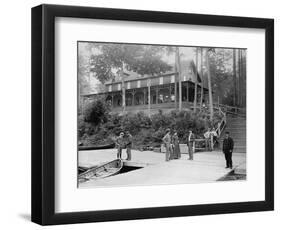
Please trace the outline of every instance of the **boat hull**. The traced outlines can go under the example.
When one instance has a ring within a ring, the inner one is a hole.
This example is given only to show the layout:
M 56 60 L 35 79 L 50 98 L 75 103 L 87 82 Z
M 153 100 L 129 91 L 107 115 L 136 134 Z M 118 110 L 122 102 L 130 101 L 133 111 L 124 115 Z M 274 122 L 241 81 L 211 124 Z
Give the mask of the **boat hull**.
M 86 171 L 80 174 L 79 174 L 78 178 L 79 182 L 86 182 L 84 181 L 99 179 L 115 175 L 119 173 L 123 166 L 123 162 L 121 159 L 117 159 L 112 161 L 96 167 L 90 168 Z
M 115 148 L 115 143 L 111 143 L 113 144 L 104 145 L 96 146 L 80 146 L 78 147 L 79 151 L 87 150 L 91 150 L 106 149 L 110 149 Z

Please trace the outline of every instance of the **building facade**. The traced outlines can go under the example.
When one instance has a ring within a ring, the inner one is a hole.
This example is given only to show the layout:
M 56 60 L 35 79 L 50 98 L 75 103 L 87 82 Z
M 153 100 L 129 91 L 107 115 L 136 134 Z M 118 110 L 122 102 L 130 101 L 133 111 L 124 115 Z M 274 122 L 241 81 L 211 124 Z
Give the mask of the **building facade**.
M 123 75 L 124 80 L 105 83 L 105 90 L 100 93 L 82 95 L 82 103 L 84 104 L 93 99 L 101 96 L 110 106 L 112 112 L 135 112 L 142 111 L 149 114 L 156 112 L 160 109 L 164 111 L 164 112 L 176 109 L 190 109 L 193 105 L 195 94 L 195 81 L 197 76 L 197 102 L 201 102 L 201 87 L 203 87 L 203 102 L 206 103 L 208 96 L 208 89 L 204 85 L 198 72 L 197 72 L 193 62 L 189 62 L 188 64 L 181 73 L 181 80 L 177 72 L 171 72 L 155 76 L 151 76 L 137 77 L 130 74 Z

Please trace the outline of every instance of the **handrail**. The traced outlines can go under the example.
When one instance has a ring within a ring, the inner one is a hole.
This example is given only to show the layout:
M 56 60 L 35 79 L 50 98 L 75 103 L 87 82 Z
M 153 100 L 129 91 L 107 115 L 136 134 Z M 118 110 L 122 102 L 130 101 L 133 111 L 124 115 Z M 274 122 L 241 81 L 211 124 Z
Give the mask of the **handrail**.
M 232 106 L 228 105 L 215 102 L 215 103 L 212 104 L 219 106 L 217 107 L 224 107 L 228 108 L 233 109 L 241 110 L 246 112 L 246 110 L 247 109 L 236 106 Z
M 218 125 L 216 129 L 215 130 L 217 134 L 218 139 L 220 137 L 226 125 L 226 113 L 222 111 L 222 109 L 218 106 L 219 107 L 214 106 L 214 109 L 218 110 L 220 115 L 222 115 L 222 118 L 220 122 L 218 122 Z M 193 149 L 195 153 L 196 146 L 195 148 L 195 143 L 206 141 L 206 139 L 195 139 L 194 143 L 193 144 Z M 212 148 L 214 147 L 214 143 L 212 140 L 212 146 L 213 144 Z
M 246 115 L 246 110 L 245 108 L 241 108 L 233 106 L 226 105 L 224 104 L 214 103 L 214 106 L 216 106 L 220 108 L 223 108 L 224 109 L 226 113 L 233 114 L 233 115 L 245 117 Z
M 221 138 L 220 137 L 226 125 L 226 113 L 223 112 L 220 107 L 214 107 L 214 108 L 219 110 L 219 112 L 222 116 L 222 118 L 220 122 L 218 122 L 217 128 L 215 130 L 217 134 L 217 138 Z M 215 144 L 213 140 L 211 140 L 212 148 L 212 149 L 214 148 L 214 144 Z
M 218 126 L 215 131 L 216 131 L 216 132 L 218 136 L 219 137 L 220 137 L 222 132 L 226 125 L 226 114 L 222 111 L 220 107 L 218 107 L 219 111 L 223 116 L 221 120 L 218 124 Z

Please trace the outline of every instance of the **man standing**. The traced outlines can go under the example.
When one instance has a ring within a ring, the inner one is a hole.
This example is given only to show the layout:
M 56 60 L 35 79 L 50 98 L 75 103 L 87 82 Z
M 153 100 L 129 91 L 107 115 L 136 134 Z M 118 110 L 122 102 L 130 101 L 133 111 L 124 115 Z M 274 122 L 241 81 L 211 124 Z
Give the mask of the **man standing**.
M 171 140 L 170 129 L 167 129 L 166 131 L 166 135 L 164 136 L 162 140 L 166 148 L 166 161 L 169 161 L 171 152 L 172 151 L 171 144 Z
M 224 155 L 225 153 L 226 167 L 227 168 L 233 169 L 232 168 L 232 154 L 234 146 L 234 144 L 233 139 L 229 136 L 229 132 L 226 132 L 225 135 L 225 137 L 223 141 L 223 150 L 222 148 Z
M 126 145 L 127 159 L 125 159 L 129 161 L 131 160 L 131 156 L 132 140 L 132 136 L 129 131 L 126 131 L 125 140 L 126 138 Z
M 125 146 L 124 132 L 120 132 L 120 133 L 116 140 L 117 156 L 118 159 L 121 159 L 122 155 L 122 150 Z
M 195 140 L 195 137 L 191 130 L 190 129 L 188 137 L 188 141 L 187 145 L 188 144 L 189 160 L 193 160 L 193 148 Z

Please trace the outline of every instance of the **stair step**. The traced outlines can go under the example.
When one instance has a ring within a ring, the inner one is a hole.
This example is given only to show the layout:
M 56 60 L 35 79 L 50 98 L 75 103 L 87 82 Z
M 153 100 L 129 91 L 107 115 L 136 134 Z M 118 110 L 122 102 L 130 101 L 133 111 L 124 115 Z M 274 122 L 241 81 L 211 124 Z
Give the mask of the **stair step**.
M 227 120 L 227 122 L 225 130 L 226 131 L 230 132 L 230 136 L 234 141 L 234 152 L 246 153 L 246 149 L 247 139 L 246 141 L 247 133 L 246 128 L 247 124 L 247 120 L 244 118 L 236 117 L 232 117 L 228 116 L 226 120 Z M 222 145 L 222 144 L 224 137 L 225 132 L 224 132 L 219 140 L 220 144 Z
M 234 152 L 239 153 L 246 153 L 247 152 L 246 149 L 236 149 L 238 150 L 234 150 Z
M 230 132 L 230 137 L 235 138 L 246 138 L 247 134 L 246 136 L 246 133 L 236 133 L 228 131 Z M 222 137 L 224 138 L 224 134 Z
M 227 130 L 230 134 L 231 137 L 236 136 L 242 135 L 246 136 L 246 132 L 242 132 L 242 131 L 239 132 L 235 131 Z
M 246 129 L 242 128 L 232 128 L 226 127 L 226 130 L 236 132 L 245 132 L 246 134 Z
M 228 122 L 229 121 L 233 121 L 233 122 L 237 121 L 241 121 L 246 122 L 246 119 L 242 119 L 241 117 L 241 119 L 237 118 L 226 118 Z
M 230 133 L 230 137 L 244 137 L 244 139 L 247 135 L 246 132 L 231 132 L 231 130 L 226 130 Z

